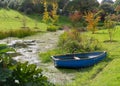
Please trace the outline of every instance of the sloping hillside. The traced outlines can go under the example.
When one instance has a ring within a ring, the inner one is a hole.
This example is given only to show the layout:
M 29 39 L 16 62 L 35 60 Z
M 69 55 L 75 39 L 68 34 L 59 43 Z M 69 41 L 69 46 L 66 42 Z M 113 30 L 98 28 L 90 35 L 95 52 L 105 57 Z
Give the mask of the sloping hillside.
M 24 24 L 26 24 L 26 27 L 32 28 L 36 27 L 37 24 L 37 27 L 41 29 L 42 30 L 46 30 L 46 24 L 42 23 L 41 21 L 42 21 L 40 17 L 40 15 L 31 15 L 27 16 L 29 15 L 25 15 L 22 13 L 18 12 L 14 10 L 8 9 L 9 10 L 5 9 L 0 9 L 0 22 L 1 22 L 0 26 L 0 30 L 16 29 L 18 29 L 22 27 L 23 27 Z M 35 16 L 37 17 L 34 17 Z
M 91 86 L 119 86 L 120 84 L 120 59 L 115 59 L 108 64 L 110 65 L 107 65 L 101 73 L 97 75 L 97 77 L 92 81 Z
M 93 66 L 88 68 L 84 68 L 77 71 L 79 72 L 75 73 L 76 76 L 74 80 L 73 81 L 73 82 L 67 84 L 66 86 L 116 86 L 120 85 L 120 37 L 119 39 L 120 35 L 120 27 L 118 26 L 114 34 L 115 35 L 112 35 L 114 41 L 115 39 L 115 42 L 103 42 L 110 39 L 109 38 L 108 31 L 106 30 L 101 30 L 97 31 L 97 33 L 96 34 L 92 34 L 92 35 L 87 32 L 86 34 L 88 34 L 90 36 L 97 38 L 100 42 L 101 46 L 102 44 L 103 50 L 107 51 L 108 54 L 106 59 L 105 59 L 99 63 Z

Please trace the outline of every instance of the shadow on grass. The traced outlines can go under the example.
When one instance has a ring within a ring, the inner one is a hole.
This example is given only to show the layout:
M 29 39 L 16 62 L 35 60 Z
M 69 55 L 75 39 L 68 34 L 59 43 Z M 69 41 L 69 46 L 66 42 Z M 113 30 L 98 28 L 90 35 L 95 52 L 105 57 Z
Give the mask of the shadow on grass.
M 36 21 L 37 22 L 42 22 L 42 15 L 38 14 L 34 14 L 30 15 L 25 15 L 28 17 Z
M 23 12 L 19 12 L 23 17 L 27 17 L 38 22 L 41 22 L 42 20 L 42 15 L 40 14 L 34 14 L 36 13 L 30 14 L 26 14 Z
M 105 34 L 109 34 L 106 32 L 97 32 L 94 34 L 102 34 L 100 35 Z
M 110 43 L 119 42 L 117 40 L 105 40 L 104 43 Z
M 57 68 L 60 72 L 65 73 L 74 73 L 78 72 L 79 69 L 66 68 Z
M 111 55 L 111 57 L 110 57 L 112 60 L 118 58 L 120 58 L 120 55 Z
M 97 73 L 103 70 L 107 65 L 108 63 L 109 65 L 109 61 L 110 62 L 114 59 L 107 57 L 105 59 L 101 61 L 96 64 L 95 64 L 92 66 L 86 67 L 88 68 L 83 68 L 79 69 L 80 72 L 84 72 L 92 70 L 94 67 L 95 66 L 105 63 L 106 63 L 104 67 L 99 69 Z

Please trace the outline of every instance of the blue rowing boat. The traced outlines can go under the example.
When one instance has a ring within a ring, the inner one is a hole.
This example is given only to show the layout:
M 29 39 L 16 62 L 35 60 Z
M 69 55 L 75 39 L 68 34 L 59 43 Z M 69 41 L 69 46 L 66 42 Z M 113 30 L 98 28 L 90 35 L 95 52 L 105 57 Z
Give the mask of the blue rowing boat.
M 54 62 L 55 67 L 68 68 L 78 68 L 91 66 L 97 63 L 106 57 L 107 53 L 108 52 L 102 51 L 104 52 L 92 52 L 86 53 L 72 54 L 61 55 L 55 56 L 51 56 Z

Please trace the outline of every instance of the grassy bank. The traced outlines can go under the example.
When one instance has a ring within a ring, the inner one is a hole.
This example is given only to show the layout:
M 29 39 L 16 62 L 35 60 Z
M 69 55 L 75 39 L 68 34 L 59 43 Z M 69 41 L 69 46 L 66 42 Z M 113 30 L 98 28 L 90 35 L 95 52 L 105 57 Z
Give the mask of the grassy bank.
M 0 30 L 4 31 L 3 30 L 19 29 L 22 27 L 23 27 L 24 21 L 26 25 L 26 27 L 28 27 L 32 29 L 34 29 L 36 27 L 40 29 L 42 31 L 46 31 L 47 27 L 47 24 L 43 23 L 42 20 L 42 15 L 40 14 L 36 14 L 26 15 L 20 12 L 10 9 L 0 9 L 0 22 L 1 22 L 0 26 Z M 68 20 L 70 19 L 64 16 L 60 16 L 59 18 L 59 22 L 58 20 L 57 25 L 61 26 L 66 25 L 70 26 L 71 24 L 70 20 Z
M 47 25 L 44 23 L 40 22 L 41 20 L 42 22 L 41 17 L 40 15 L 31 15 L 32 16 L 25 15 L 22 13 L 9 9 L 8 10 L 6 9 L 0 9 L 0 22 L 1 22 L 0 26 L 0 30 L 4 31 L 3 30 L 19 29 L 24 26 L 23 25 L 23 24 L 25 21 L 26 27 L 32 28 L 30 29 L 34 29 L 34 26 L 35 28 L 37 23 L 37 26 L 39 29 L 44 31 L 45 29 L 46 31 Z M 35 16 L 37 17 L 37 19 L 34 17 Z
M 105 51 L 107 51 L 108 55 L 106 59 L 97 64 L 92 67 L 81 69 L 80 68 L 79 73 L 76 74 L 76 78 L 74 79 L 72 83 L 69 83 L 65 86 L 116 86 L 120 84 L 119 80 L 120 74 L 119 74 L 120 58 L 120 53 L 119 55 L 120 49 L 120 38 L 119 40 L 120 34 L 120 27 L 118 27 L 118 28 L 113 36 L 113 40 L 116 40 L 116 42 L 111 42 L 113 43 L 108 42 L 104 42 L 105 40 L 109 40 L 109 38 L 107 30 L 103 30 L 97 31 L 97 33 L 96 34 L 86 33 L 87 34 L 90 36 L 94 37 L 101 41 L 101 43 Z
M 120 82 L 120 72 L 119 74 L 120 68 L 120 59 L 115 59 L 113 60 L 105 67 L 103 71 L 98 74 L 91 82 L 89 86 L 119 86 L 120 84 L 119 80 Z
M 102 45 L 103 49 L 103 50 L 107 51 L 108 54 L 106 59 L 105 59 L 99 63 L 93 66 L 86 68 L 79 69 L 74 73 L 75 77 L 76 78 L 73 78 L 72 82 L 64 84 L 66 85 L 64 86 L 116 86 L 120 84 L 119 79 L 119 69 L 120 53 L 119 55 L 120 49 L 120 38 L 119 40 L 120 34 L 120 28 L 118 25 L 118 27 L 113 35 L 113 40 L 115 40 L 115 42 L 103 42 L 110 39 L 109 38 L 108 31 L 106 30 L 99 30 L 95 33 L 97 34 L 91 34 L 91 32 L 85 32 L 84 34 L 88 35 L 90 38 L 90 36 L 95 38 L 99 40 L 101 45 Z M 56 51 L 58 50 L 53 50 L 52 52 L 52 50 L 42 54 L 41 59 L 42 57 L 43 62 L 50 62 L 51 60 L 50 56 L 53 55 L 60 54 L 63 52 L 57 52 L 61 50 Z M 68 73 L 73 70 L 65 69 L 65 72 L 62 73 L 66 73 L 66 71 L 70 71 Z M 61 86 L 60 82 L 58 86 Z M 63 70 L 64 72 L 64 69 L 60 69 Z

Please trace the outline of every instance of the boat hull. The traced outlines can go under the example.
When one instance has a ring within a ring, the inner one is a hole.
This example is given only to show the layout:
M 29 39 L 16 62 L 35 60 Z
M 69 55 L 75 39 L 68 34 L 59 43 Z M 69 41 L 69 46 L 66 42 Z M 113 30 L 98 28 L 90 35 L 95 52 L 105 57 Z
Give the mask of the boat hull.
M 103 52 L 97 52 L 87 53 L 73 54 L 62 55 L 56 56 L 52 56 L 52 58 L 54 62 L 55 67 L 70 68 L 78 68 L 91 66 L 97 63 L 106 57 L 107 53 L 105 51 Z M 79 57 L 79 59 L 71 58 L 73 57 Z M 69 58 L 69 59 L 66 58 L 70 57 Z

